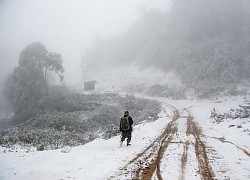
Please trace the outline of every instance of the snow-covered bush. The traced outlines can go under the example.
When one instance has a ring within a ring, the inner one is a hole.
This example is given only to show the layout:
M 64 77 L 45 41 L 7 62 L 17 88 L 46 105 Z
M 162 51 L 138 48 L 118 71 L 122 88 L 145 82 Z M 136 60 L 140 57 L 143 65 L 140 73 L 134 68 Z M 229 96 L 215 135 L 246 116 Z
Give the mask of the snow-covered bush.
M 243 108 L 235 109 L 231 108 L 228 112 L 223 113 L 219 113 L 214 107 L 213 110 L 211 112 L 210 118 L 216 122 L 214 123 L 220 123 L 222 122 L 226 119 L 231 119 L 244 118 L 248 118 L 250 114 L 250 112 L 247 110 Z
M 125 110 L 129 110 L 136 124 L 146 120 L 151 121 L 157 119 L 161 108 L 160 104 L 156 101 L 139 98 L 129 95 L 125 97 L 117 96 L 112 97 L 98 94 L 92 94 L 88 95 L 76 93 L 64 93 L 52 101 L 48 101 L 42 105 L 44 105 L 49 102 L 50 104 L 44 107 L 42 111 L 36 116 L 31 118 L 20 124 L 12 125 L 7 125 L 4 127 L 0 127 L 0 145 L 11 146 L 18 144 L 24 147 L 34 146 L 38 150 L 55 149 L 67 146 L 75 146 L 86 143 L 93 140 L 101 135 L 105 138 L 110 138 L 118 134 L 120 118 L 123 116 Z M 60 104 L 68 100 L 73 103 Z M 71 107 L 77 107 L 75 109 Z
M 86 137 L 87 136 L 82 133 L 73 133 L 66 131 L 58 131 L 54 129 L 39 129 L 35 128 L 31 129 L 29 128 L 25 128 L 21 127 L 23 128 L 9 128 L 6 130 L 1 130 L 0 145 L 11 146 L 18 144 L 24 147 L 28 147 L 32 146 L 37 147 L 37 150 L 54 149 L 63 148 L 61 147 L 68 146 L 74 146 L 78 145 L 83 144 L 90 141 L 90 139 Z

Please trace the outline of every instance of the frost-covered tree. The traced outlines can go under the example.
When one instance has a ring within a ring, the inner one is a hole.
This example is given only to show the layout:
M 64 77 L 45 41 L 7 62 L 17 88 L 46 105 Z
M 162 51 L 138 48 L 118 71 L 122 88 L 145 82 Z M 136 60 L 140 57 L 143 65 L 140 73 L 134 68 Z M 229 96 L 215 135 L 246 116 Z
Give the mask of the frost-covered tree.
M 27 114 L 25 115 L 36 113 L 36 108 L 38 104 L 40 99 L 44 96 L 48 95 L 47 74 L 48 70 L 57 73 L 62 77 L 62 74 L 64 71 L 62 64 L 63 61 L 60 54 L 48 52 L 46 48 L 42 43 L 38 42 L 34 42 L 26 47 L 20 54 L 19 61 L 19 66 L 15 68 L 10 76 L 6 79 L 4 92 L 14 109 L 15 114 L 18 115 Z
M 38 42 L 35 42 L 29 45 L 21 52 L 19 60 L 19 66 L 24 66 L 28 68 L 30 67 L 33 68 L 38 68 L 41 72 L 43 75 L 44 88 L 46 91 L 46 93 L 48 93 L 47 74 L 48 70 L 57 73 L 60 77 L 61 81 L 63 78 L 62 74 L 64 71 L 62 64 L 63 61 L 60 54 L 52 52 L 48 52 L 46 48 L 42 43 Z

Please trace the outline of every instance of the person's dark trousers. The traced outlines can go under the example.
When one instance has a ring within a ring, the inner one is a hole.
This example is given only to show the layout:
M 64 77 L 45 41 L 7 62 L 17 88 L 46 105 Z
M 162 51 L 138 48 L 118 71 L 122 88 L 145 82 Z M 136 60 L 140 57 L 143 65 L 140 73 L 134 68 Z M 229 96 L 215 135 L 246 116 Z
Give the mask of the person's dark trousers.
M 131 140 L 131 136 L 132 132 L 130 131 L 122 131 L 122 136 L 121 141 L 122 141 L 126 140 L 124 139 L 127 138 L 127 144 L 129 144 Z

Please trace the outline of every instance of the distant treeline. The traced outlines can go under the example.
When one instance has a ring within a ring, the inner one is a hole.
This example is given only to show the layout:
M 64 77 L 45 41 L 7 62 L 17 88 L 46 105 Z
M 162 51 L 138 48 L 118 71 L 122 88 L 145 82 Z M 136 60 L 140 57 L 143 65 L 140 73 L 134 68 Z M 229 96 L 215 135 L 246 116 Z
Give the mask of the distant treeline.
M 99 39 L 94 46 L 86 52 L 83 61 L 89 68 L 100 70 L 108 66 L 121 65 L 135 63 L 142 67 L 154 66 L 166 72 L 173 71 L 179 76 L 186 88 L 194 88 L 196 93 L 201 96 L 227 91 L 232 94 L 239 91 L 239 87 L 248 87 L 250 75 L 249 71 L 250 67 L 250 0 L 188 0 L 173 1 L 173 7 L 168 11 L 152 10 L 145 13 L 141 19 L 134 23 L 130 29 L 122 35 L 103 40 Z

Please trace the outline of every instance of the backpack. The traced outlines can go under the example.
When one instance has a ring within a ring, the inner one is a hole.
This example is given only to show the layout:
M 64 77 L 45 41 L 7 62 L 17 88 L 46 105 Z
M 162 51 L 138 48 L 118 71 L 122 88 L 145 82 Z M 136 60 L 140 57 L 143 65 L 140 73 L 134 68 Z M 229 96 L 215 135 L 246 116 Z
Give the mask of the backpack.
M 130 126 L 128 116 L 124 117 L 122 117 L 121 120 L 121 130 L 129 130 L 130 128 Z

